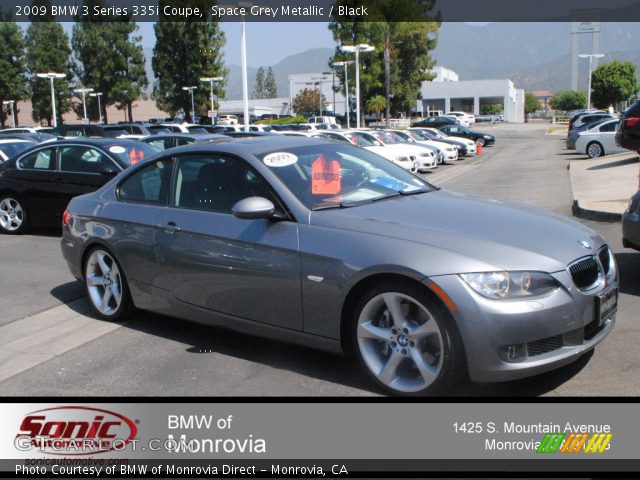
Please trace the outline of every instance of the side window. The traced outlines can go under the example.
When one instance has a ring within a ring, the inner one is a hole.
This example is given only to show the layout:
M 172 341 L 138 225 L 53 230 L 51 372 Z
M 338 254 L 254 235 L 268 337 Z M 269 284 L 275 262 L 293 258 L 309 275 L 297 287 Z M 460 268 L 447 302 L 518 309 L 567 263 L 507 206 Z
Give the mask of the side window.
M 616 128 L 618 124 L 617 122 L 611 122 L 600 127 L 600 132 L 612 132 L 616 131 Z
M 18 161 L 19 168 L 24 169 L 47 170 L 55 170 L 55 156 L 53 155 L 54 149 L 43 149 L 25 156 Z
M 266 181 L 250 166 L 244 160 L 214 155 L 205 156 L 187 156 L 177 159 L 175 182 L 175 194 L 174 203 L 175 207 L 210 211 L 222 213 L 231 213 L 231 209 L 238 201 L 251 196 L 258 196 L 268 198 L 277 205 L 277 201 Z
M 125 179 L 118 189 L 118 198 L 123 201 L 165 205 L 168 201 L 168 195 L 171 178 L 171 166 L 172 164 L 170 160 L 164 160 L 155 162 L 143 168 Z
M 146 143 L 152 146 L 159 149 L 160 150 L 165 150 L 171 148 L 172 148 L 172 138 L 168 138 L 164 137 L 166 138 L 155 138 Z
M 189 138 L 180 137 L 177 141 L 177 145 L 180 146 L 187 145 L 193 143 L 195 140 L 193 138 Z
M 131 126 L 130 129 L 132 133 L 132 134 L 136 134 L 139 135 L 143 134 L 142 129 L 136 126 Z
M 60 170 L 65 172 L 86 173 L 91 173 L 95 174 L 99 173 L 102 168 L 107 167 L 114 167 L 113 162 L 101 152 L 91 147 L 81 146 L 71 146 L 60 148 Z

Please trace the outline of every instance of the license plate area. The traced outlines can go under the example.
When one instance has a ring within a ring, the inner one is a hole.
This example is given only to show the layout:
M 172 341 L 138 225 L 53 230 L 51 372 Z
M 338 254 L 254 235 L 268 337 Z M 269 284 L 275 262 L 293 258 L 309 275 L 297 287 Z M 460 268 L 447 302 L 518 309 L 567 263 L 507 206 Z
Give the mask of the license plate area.
M 618 287 L 603 294 L 597 296 L 595 300 L 595 317 L 598 327 L 601 327 L 607 319 L 611 317 L 612 314 L 616 312 L 618 303 Z

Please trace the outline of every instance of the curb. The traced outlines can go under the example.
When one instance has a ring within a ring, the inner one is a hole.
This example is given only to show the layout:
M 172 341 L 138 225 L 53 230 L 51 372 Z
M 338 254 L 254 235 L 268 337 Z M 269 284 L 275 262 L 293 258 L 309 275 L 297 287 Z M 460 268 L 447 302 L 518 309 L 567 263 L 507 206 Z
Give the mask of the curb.
M 578 200 L 574 199 L 572 206 L 572 213 L 575 217 L 593 221 L 604 222 L 612 223 L 621 222 L 622 218 L 622 214 L 609 212 L 605 212 L 593 210 L 585 209 L 581 207 Z

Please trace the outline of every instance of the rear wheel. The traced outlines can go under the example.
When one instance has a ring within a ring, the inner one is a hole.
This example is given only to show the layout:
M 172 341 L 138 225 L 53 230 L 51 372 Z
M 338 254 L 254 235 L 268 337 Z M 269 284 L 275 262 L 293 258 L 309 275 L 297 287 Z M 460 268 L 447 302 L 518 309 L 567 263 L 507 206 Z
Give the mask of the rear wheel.
M 88 255 L 85 264 L 85 287 L 92 307 L 97 315 L 106 320 L 116 321 L 127 315 L 132 309 L 132 301 L 126 280 L 118 263 L 113 255 L 103 247 L 93 248 Z
M 12 194 L 4 194 L 0 196 L 0 229 L 3 233 L 12 234 L 18 234 L 22 233 L 26 230 L 28 222 L 27 212 L 23 202 L 20 198 Z
M 485 144 L 485 139 L 483 138 L 478 138 L 475 143 L 477 144 L 475 145 L 484 146 Z
M 601 144 L 597 142 L 591 142 L 587 147 L 587 154 L 589 158 L 598 158 L 604 156 L 604 150 Z
M 379 386 L 392 393 L 402 395 L 429 395 L 447 391 L 457 381 L 462 379 L 461 368 L 464 356 L 461 342 L 449 316 L 445 309 L 431 298 L 424 288 L 400 282 L 388 282 L 374 287 L 365 294 L 356 307 L 353 322 L 353 338 L 357 355 L 365 370 Z

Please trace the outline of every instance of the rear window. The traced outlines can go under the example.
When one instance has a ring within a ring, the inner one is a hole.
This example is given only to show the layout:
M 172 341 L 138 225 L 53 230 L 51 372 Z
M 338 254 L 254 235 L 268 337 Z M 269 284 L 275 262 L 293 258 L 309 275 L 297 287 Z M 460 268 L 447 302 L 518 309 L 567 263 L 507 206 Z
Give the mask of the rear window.
M 114 155 L 125 165 L 133 165 L 145 159 L 158 152 L 158 149 L 151 146 L 145 143 L 141 142 L 139 143 L 114 143 L 107 146 L 106 148 L 110 153 Z
M 34 146 L 36 143 L 28 142 L 12 142 L 10 143 L 0 143 L 0 150 L 7 158 L 11 158 L 16 155 Z

